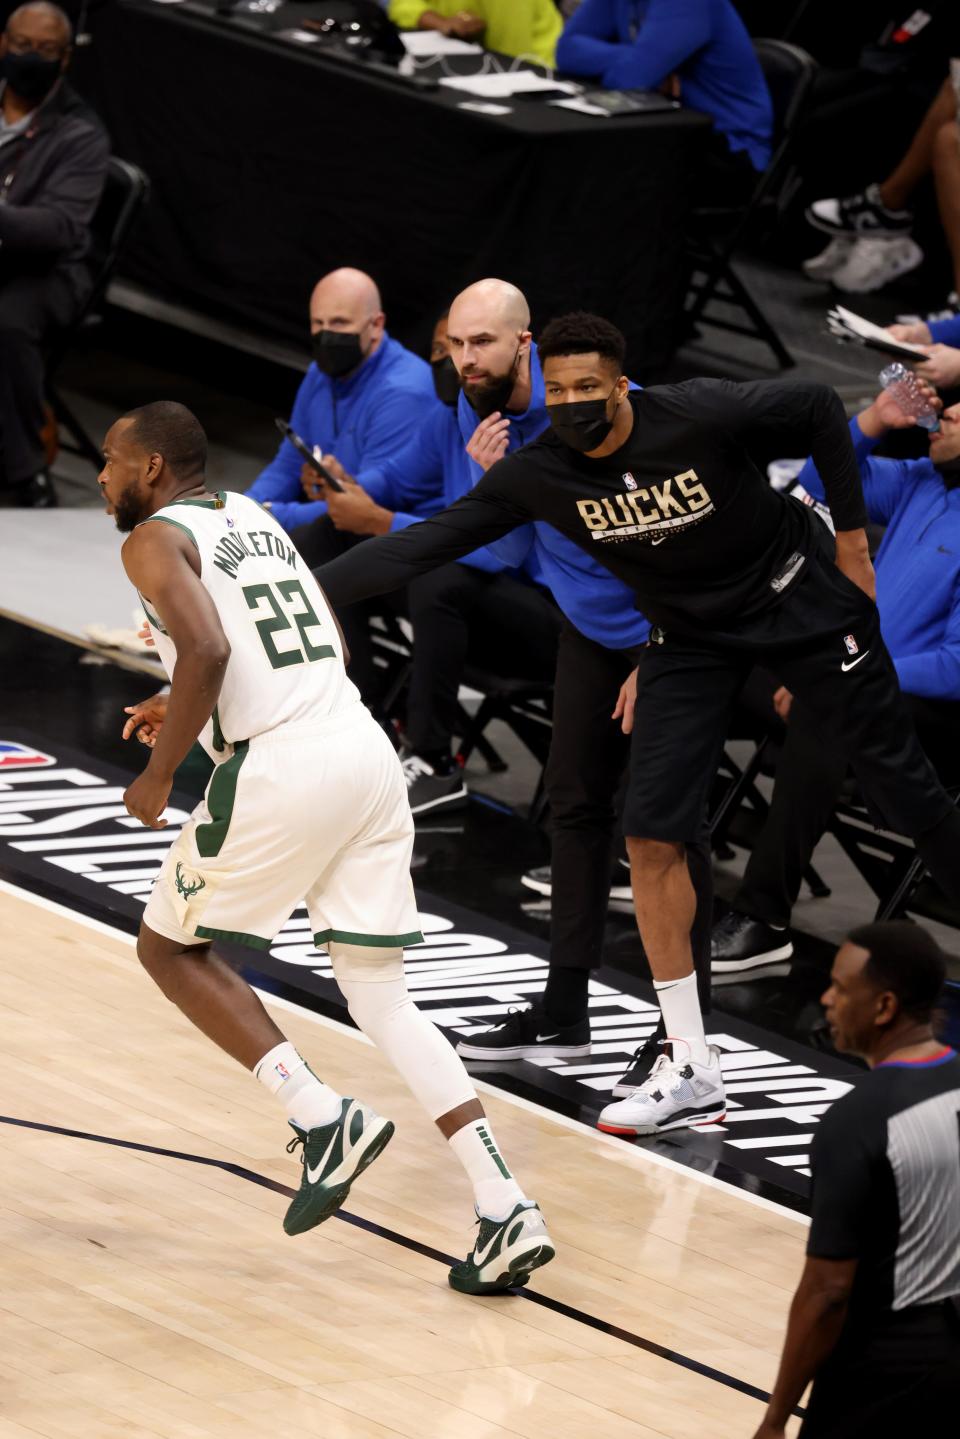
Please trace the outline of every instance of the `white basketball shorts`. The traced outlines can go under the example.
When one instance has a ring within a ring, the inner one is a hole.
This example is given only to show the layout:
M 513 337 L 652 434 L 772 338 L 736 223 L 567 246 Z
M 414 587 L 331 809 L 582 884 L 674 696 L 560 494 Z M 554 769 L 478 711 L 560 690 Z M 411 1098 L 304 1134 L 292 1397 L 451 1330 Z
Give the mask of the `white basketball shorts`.
M 154 932 L 185 945 L 225 938 L 265 950 L 298 904 L 305 899 L 316 944 L 335 941 L 373 947 L 405 946 L 422 942 L 410 871 L 414 830 L 402 768 L 387 736 L 360 704 L 314 725 L 288 725 L 241 743 L 215 768 L 203 800 L 171 847 L 144 912 L 144 923 Z

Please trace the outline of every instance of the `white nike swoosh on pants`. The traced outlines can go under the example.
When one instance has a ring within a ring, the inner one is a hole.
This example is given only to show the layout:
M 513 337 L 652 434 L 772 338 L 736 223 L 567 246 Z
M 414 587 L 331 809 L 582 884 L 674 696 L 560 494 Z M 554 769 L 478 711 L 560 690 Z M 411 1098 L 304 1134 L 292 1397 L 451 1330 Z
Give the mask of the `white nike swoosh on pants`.
M 846 662 L 842 663 L 841 668 L 842 672 L 848 672 L 854 668 L 864 659 L 869 655 L 870 651 L 866 651 L 856 659 L 851 662 Z

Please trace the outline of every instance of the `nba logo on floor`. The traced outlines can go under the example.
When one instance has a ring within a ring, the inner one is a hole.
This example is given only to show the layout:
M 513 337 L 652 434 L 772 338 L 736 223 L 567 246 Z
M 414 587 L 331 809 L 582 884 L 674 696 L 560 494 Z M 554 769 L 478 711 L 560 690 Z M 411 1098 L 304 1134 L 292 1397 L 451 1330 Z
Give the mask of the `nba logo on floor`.
M 31 747 L 14 742 L 0 740 L 0 770 L 19 768 L 44 767 L 57 763 L 54 758 Z
M 859 648 L 854 636 L 851 634 L 844 636 L 844 643 L 848 653 L 852 656 L 859 653 Z
M 631 472 L 625 472 L 622 477 L 625 487 L 629 490 L 636 490 L 638 486 L 637 482 Z

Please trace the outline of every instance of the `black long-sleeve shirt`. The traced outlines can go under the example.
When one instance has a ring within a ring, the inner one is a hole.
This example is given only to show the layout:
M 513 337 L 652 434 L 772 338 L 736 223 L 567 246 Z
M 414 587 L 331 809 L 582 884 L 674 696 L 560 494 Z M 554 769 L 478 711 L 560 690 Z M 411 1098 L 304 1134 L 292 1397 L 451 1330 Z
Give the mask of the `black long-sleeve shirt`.
M 819 384 L 697 380 L 630 393 L 635 422 L 627 441 L 612 455 L 592 459 L 568 448 L 552 430 L 493 466 L 468 496 L 424 522 L 356 548 L 316 572 L 335 606 L 396 589 L 420 574 L 492 542 L 529 520 L 545 521 L 576 542 L 633 590 L 639 608 L 655 623 L 680 630 L 739 629 L 742 622 L 776 604 L 803 569 L 823 524 L 811 510 L 773 491 L 749 455 L 749 444 L 775 437 L 785 452 L 809 453 L 816 461 L 837 531 L 861 529 L 866 519 L 859 472 L 842 406 L 834 390 Z
M 67 83 L 61 82 L 57 89 L 35 113 L 27 130 L 4 146 L 0 154 L 0 280 L 27 273 L 44 273 L 56 266 L 77 266 L 87 252 L 90 225 L 106 179 L 109 154 L 109 138 L 96 116 Z

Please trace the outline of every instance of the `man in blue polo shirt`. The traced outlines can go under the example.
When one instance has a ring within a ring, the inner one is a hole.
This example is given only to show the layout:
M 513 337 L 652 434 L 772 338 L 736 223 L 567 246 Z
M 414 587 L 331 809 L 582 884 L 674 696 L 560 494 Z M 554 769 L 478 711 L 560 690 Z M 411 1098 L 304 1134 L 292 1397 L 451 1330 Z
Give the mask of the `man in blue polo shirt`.
M 467 660 L 498 675 L 545 681 L 552 677 L 561 615 L 544 589 L 532 582 L 526 562 L 533 543 L 533 526 L 523 527 L 495 550 L 484 547 L 413 582 L 406 591 L 406 606 L 414 631 L 413 661 L 408 692 L 403 765 L 414 815 L 463 803 L 468 797 L 461 770 L 451 754 L 451 736 L 456 727 L 458 694 Z M 450 355 L 447 314 L 435 326 L 430 357 L 438 402 L 403 446 L 390 458 L 351 476 L 333 455 L 324 458 L 345 487 L 342 495 L 326 490 L 329 520 L 338 530 L 362 537 L 401 530 L 468 493 L 479 473 L 466 450 L 477 424 L 477 414 L 462 397 L 459 377 Z M 526 429 L 526 417 L 517 415 L 518 430 Z M 519 394 L 517 408 L 528 408 Z M 544 405 L 540 380 L 539 409 Z
M 291 417 L 292 427 L 310 447 L 336 454 L 350 473 L 379 463 L 402 446 L 434 399 L 429 365 L 387 334 L 379 291 L 372 277 L 358 270 L 343 267 L 324 276 L 313 289 L 309 309 L 311 347 L 314 358 L 298 390 Z M 247 493 L 264 505 L 292 536 L 307 563 L 314 566 L 333 558 L 356 541 L 348 534 L 339 534 L 329 522 L 318 474 L 303 463 L 294 446 L 284 439 L 271 463 L 263 470 Z M 366 610 L 356 615 L 346 612 L 340 617 L 351 656 L 350 674 L 368 703 L 374 703 L 380 682 L 367 638 Z
M 890 651 L 923 748 L 948 786 L 960 780 L 960 486 L 960 404 L 943 412 L 940 429 L 931 435 L 928 458 L 908 460 L 875 457 L 872 452 L 888 430 L 910 428 L 914 423 L 886 390 L 850 424 L 870 520 L 886 527 L 875 561 L 877 597 L 883 637 Z M 738 975 L 790 958 L 792 950 L 788 926 L 803 874 L 830 818 L 847 771 L 846 759 L 825 742 L 812 716 L 783 691 L 780 709 L 789 713 L 786 741 L 779 760 L 771 810 L 755 845 L 732 911 L 713 930 L 712 957 L 714 975 Z M 824 496 L 816 466 L 809 459 L 797 482 L 818 500 Z M 852 651 L 845 664 L 852 668 L 860 658 Z
M 372 278 L 359 270 L 344 268 L 329 273 L 314 287 L 309 306 L 311 348 L 314 358 L 297 392 L 290 424 L 309 446 L 336 453 L 351 474 L 386 459 L 404 442 L 434 396 L 429 365 L 388 335 L 378 288 Z M 275 518 L 290 532 L 326 514 L 324 501 L 312 497 L 315 477 L 286 439 L 247 493 L 269 507 Z M 310 536 L 302 533 L 296 538 L 299 550 L 309 560 Z
M 665 86 L 685 104 L 714 118 L 717 139 L 698 188 L 698 203 L 705 204 L 718 192 L 726 204 L 746 198 L 771 157 L 772 107 L 766 82 L 745 26 L 730 0 L 584 0 L 565 27 L 557 46 L 557 67 L 564 72 L 594 79 L 608 89 L 658 89 Z

